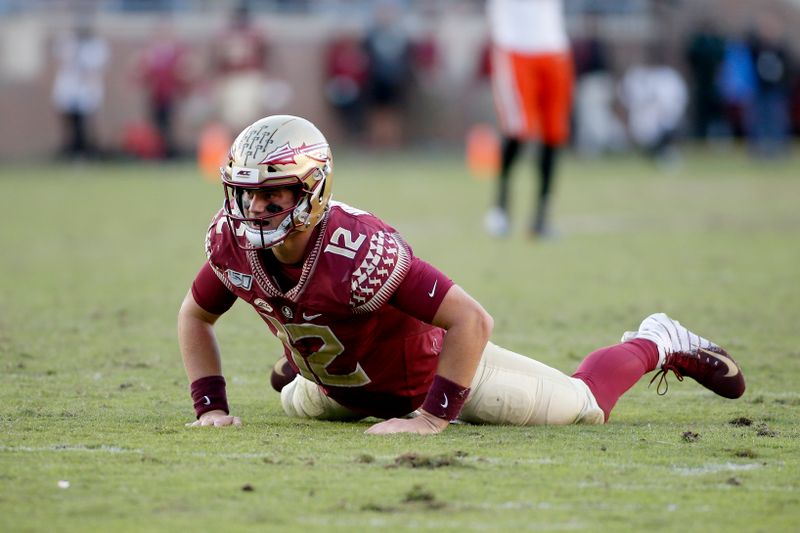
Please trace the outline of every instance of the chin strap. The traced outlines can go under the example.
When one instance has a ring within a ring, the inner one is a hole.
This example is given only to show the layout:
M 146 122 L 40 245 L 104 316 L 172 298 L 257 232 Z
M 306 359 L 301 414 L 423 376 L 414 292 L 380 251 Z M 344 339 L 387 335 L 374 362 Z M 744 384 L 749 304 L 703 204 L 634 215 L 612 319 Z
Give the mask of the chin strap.
M 250 242 L 255 246 L 259 246 L 263 248 L 270 248 L 279 244 L 289 235 L 292 224 L 292 216 L 285 218 L 278 228 L 271 230 L 253 230 L 247 228 L 246 233 Z M 250 231 L 256 239 L 256 243 L 250 236 L 251 234 Z

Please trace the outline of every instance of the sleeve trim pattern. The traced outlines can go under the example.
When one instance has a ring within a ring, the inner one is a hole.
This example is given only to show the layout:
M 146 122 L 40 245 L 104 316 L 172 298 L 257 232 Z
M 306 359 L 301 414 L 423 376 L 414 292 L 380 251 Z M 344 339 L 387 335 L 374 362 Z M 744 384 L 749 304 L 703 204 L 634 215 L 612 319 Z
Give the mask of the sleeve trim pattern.
M 222 232 L 222 223 L 228 223 L 224 218 L 220 218 L 221 210 L 212 220 L 205 238 L 205 249 L 208 262 L 214 272 L 227 289 L 234 293 L 235 293 L 235 289 L 227 277 L 214 262 L 212 258 L 212 235 L 216 230 L 217 234 Z
M 359 267 L 351 275 L 351 292 L 350 303 L 354 314 L 363 314 L 375 311 L 387 303 L 399 286 L 410 269 L 411 261 L 411 253 L 407 245 L 397 233 L 391 234 L 382 231 L 371 235 L 368 252 Z

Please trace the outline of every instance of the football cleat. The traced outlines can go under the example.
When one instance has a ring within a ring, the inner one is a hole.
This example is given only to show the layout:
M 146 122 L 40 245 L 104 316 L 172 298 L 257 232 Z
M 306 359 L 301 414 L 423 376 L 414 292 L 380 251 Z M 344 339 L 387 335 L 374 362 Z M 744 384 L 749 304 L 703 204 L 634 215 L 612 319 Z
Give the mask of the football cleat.
M 510 226 L 508 214 L 505 210 L 499 207 L 493 207 L 486 215 L 484 221 L 484 227 L 487 233 L 492 237 L 499 238 L 506 237 L 510 231 Z
M 273 389 L 278 392 L 281 392 L 284 387 L 293 381 L 297 374 L 297 373 L 290 364 L 286 356 L 281 356 L 273 367 L 270 378 L 270 382 Z
M 680 382 L 684 376 L 690 377 L 705 387 L 721 396 L 732 399 L 742 396 L 745 390 L 745 381 L 740 368 L 724 349 L 710 341 L 691 332 L 677 321 L 670 318 L 665 313 L 656 313 L 645 318 L 640 325 L 638 331 L 625 333 L 622 338 L 622 342 L 638 338 L 650 340 L 656 344 L 659 354 L 659 372 L 652 377 L 651 384 L 660 377 L 656 392 L 663 395 L 667 392 L 668 386 L 666 379 L 668 371 L 672 371 Z

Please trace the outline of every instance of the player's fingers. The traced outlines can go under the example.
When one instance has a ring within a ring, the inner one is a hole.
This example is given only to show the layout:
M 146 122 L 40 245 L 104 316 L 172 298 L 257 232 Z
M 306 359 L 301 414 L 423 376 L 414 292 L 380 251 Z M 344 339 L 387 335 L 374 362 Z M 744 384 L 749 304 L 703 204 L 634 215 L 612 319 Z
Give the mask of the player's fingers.
M 239 417 L 226 416 L 219 418 L 215 419 L 213 425 L 217 427 L 227 426 L 232 425 L 241 425 L 241 421 Z
M 398 426 L 402 426 L 403 420 L 394 418 L 373 425 L 365 431 L 365 434 L 388 434 L 397 432 L 399 430 Z

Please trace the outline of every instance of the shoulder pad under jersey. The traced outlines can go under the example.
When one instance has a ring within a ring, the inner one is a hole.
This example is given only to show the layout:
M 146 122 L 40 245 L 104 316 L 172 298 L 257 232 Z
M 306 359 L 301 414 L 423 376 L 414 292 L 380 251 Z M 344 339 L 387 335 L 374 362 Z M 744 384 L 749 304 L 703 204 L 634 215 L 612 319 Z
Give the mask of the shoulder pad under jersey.
M 211 220 L 205 239 L 205 249 L 208 262 L 217 276 L 228 289 L 233 292 L 235 290 L 232 284 L 221 268 L 218 261 L 220 254 L 220 249 L 230 244 L 230 231 L 228 227 L 228 222 L 224 214 L 224 210 L 220 209 Z
M 409 270 L 412 257 L 411 249 L 397 232 L 379 230 L 370 234 L 367 252 L 351 276 L 351 289 L 350 304 L 355 314 L 361 314 L 374 311 L 386 304 L 405 277 Z

